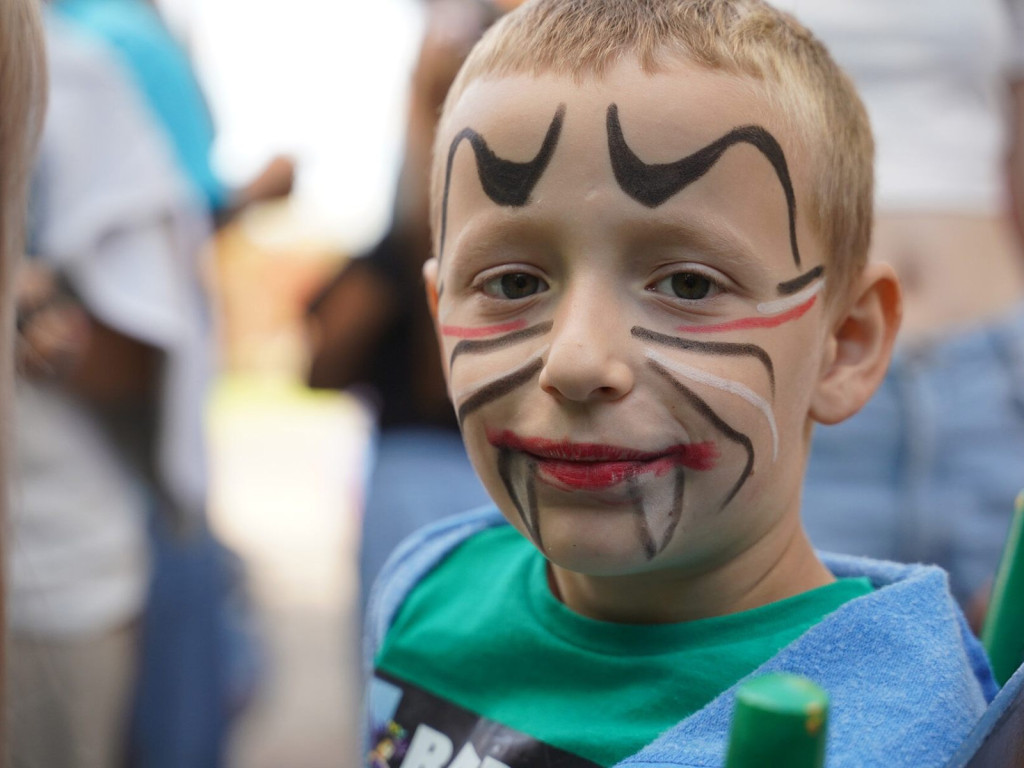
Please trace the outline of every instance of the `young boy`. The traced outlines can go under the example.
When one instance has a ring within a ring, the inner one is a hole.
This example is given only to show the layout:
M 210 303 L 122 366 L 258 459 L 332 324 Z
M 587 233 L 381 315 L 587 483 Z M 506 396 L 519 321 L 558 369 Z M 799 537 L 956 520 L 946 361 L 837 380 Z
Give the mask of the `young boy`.
M 375 669 L 370 691 L 368 765 L 414 768 L 721 764 L 737 681 L 772 670 L 804 674 L 826 688 L 832 697 L 828 766 L 942 766 L 995 692 L 988 666 L 937 570 L 815 554 L 800 525 L 800 489 L 813 423 L 840 422 L 861 408 L 885 373 L 900 315 L 899 287 L 888 265 L 865 263 L 872 205 L 872 142 L 863 106 L 822 47 L 801 26 L 756 0 L 533 0 L 501 21 L 475 49 L 452 87 L 441 118 L 434 172 L 435 259 L 425 269 L 450 391 L 471 460 L 499 509 L 474 512 L 423 532 L 398 551 L 376 587 L 367 638 Z

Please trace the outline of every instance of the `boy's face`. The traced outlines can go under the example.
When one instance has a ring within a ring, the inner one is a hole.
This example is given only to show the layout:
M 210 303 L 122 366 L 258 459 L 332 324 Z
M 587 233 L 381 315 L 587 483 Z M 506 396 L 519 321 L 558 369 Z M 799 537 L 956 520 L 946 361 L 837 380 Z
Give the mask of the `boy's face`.
M 669 568 L 699 571 L 726 562 L 796 516 L 810 427 L 810 400 L 822 372 L 828 319 L 821 291 L 828 273 L 802 204 L 808 168 L 801 148 L 751 83 L 681 63 L 653 76 L 623 63 L 598 82 L 523 77 L 475 81 L 440 127 L 448 162 L 437 259 L 426 272 L 437 293 L 438 328 L 451 394 L 473 464 L 506 517 L 558 566 L 593 575 L 621 575 Z

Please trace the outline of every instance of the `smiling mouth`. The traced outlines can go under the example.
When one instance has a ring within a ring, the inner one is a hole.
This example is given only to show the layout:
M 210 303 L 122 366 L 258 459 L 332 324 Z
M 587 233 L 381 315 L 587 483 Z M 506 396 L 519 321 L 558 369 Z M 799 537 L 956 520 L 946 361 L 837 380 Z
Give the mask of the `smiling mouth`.
M 613 487 L 625 481 L 643 474 L 662 475 L 674 468 L 683 467 L 703 471 L 713 468 L 718 457 L 718 450 L 713 442 L 676 444 L 653 452 L 605 444 L 572 442 L 566 439 L 560 440 L 520 436 L 510 431 L 488 433 L 488 441 L 497 448 L 521 453 L 537 464 L 538 479 L 573 490 L 600 490 Z

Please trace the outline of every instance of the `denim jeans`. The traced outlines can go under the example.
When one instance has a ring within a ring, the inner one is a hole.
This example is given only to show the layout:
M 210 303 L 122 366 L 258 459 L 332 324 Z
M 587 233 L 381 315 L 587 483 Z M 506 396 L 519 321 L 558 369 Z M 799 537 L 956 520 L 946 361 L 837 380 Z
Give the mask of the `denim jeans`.
M 954 594 L 963 602 L 995 575 L 1017 492 L 1024 489 L 1024 305 L 996 323 L 934 342 L 900 347 L 878 392 L 859 414 L 839 425 L 816 428 L 804 491 L 802 515 L 813 543 L 820 549 L 901 561 L 935 563 L 949 571 Z

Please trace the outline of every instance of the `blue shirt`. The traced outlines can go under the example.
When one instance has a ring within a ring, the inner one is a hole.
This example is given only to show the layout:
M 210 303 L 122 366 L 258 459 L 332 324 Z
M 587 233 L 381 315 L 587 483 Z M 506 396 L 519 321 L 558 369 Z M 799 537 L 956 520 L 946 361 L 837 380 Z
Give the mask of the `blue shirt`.
M 169 32 L 154 8 L 141 0 L 60 0 L 54 4 L 54 10 L 67 20 L 111 47 L 125 66 L 159 121 L 166 129 L 180 166 L 212 211 L 220 210 L 227 204 L 228 190 L 212 170 L 211 153 L 214 137 L 213 121 L 188 57 Z

